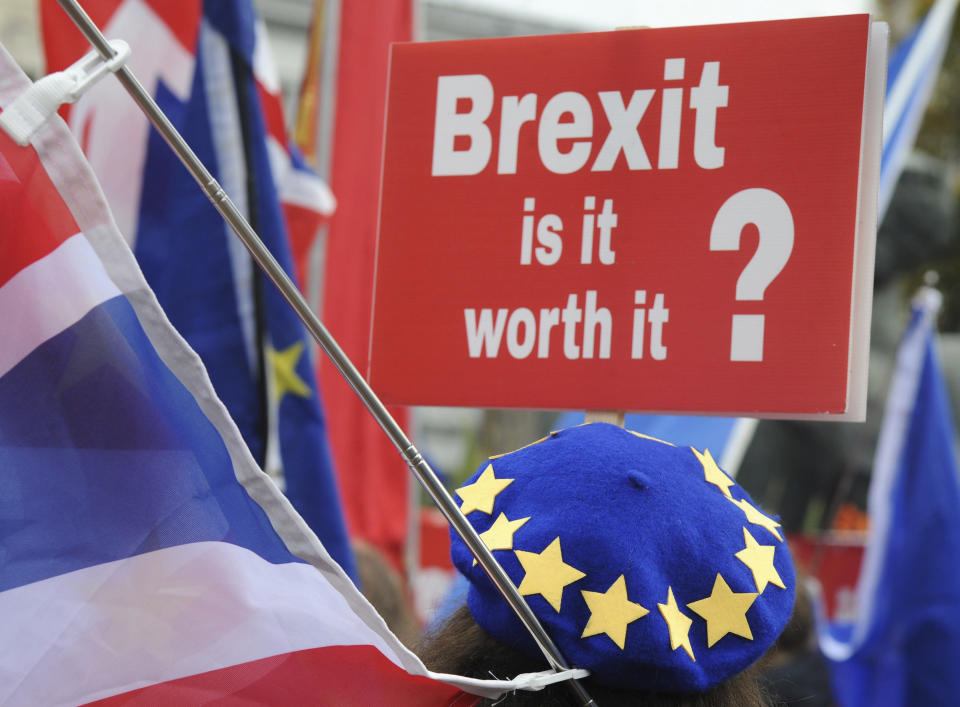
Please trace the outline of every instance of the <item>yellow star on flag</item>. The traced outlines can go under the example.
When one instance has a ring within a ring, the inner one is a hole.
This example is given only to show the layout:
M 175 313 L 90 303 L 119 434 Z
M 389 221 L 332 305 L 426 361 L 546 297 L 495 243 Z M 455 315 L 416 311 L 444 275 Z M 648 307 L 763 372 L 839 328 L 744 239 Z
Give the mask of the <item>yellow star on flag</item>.
M 778 530 L 780 524 L 771 518 L 759 511 L 747 501 L 743 499 L 736 501 L 729 499 L 736 505 L 741 508 L 745 515 L 748 522 L 753 524 L 760 525 L 765 528 L 777 538 L 781 543 L 783 539 Z
M 489 529 L 478 535 L 490 550 L 506 550 L 513 549 L 513 534 L 528 521 L 529 517 L 519 519 L 510 521 L 502 511 Z M 477 564 L 476 558 L 472 564 Z
M 563 591 L 564 587 L 582 578 L 586 574 L 563 562 L 559 536 L 540 553 L 515 550 L 516 556 L 526 573 L 517 590 L 523 596 L 539 594 L 558 612 L 560 611 Z
M 606 592 L 580 591 L 592 614 L 581 636 L 583 638 L 604 633 L 623 651 L 625 643 L 627 625 L 632 622 L 648 614 L 648 610 L 639 604 L 628 600 L 624 574 L 620 576 Z
M 752 633 L 745 614 L 759 594 L 754 592 L 748 593 L 734 593 L 718 572 L 710 597 L 686 604 L 690 609 L 707 621 L 708 647 L 712 647 L 715 643 L 730 632 L 753 641 Z
M 691 449 L 700 462 L 703 467 L 705 480 L 710 483 L 718 487 L 719 489 L 728 499 L 733 500 L 729 489 L 735 482 L 724 472 L 719 467 L 712 457 L 708 449 L 705 449 L 703 455 L 691 446 Z
M 744 526 L 743 531 L 745 543 L 745 548 L 734 555 L 751 570 L 755 581 L 758 593 L 762 593 L 769 582 L 781 588 L 786 588 L 774 565 L 774 557 L 776 546 L 760 545 Z
M 301 340 L 288 347 L 288 348 L 278 351 L 267 345 L 266 350 L 267 363 L 272 374 L 272 396 L 275 404 L 281 400 L 286 393 L 290 393 L 303 397 L 309 397 L 312 393 L 311 388 L 297 373 L 296 368 L 304 351 L 304 344 Z
M 507 486 L 512 483 L 514 479 L 499 479 L 495 477 L 492 463 L 488 465 L 474 483 L 459 488 L 455 491 L 463 501 L 460 511 L 466 514 L 475 510 L 479 510 L 492 515 L 495 497 Z
M 658 607 L 668 627 L 672 651 L 682 646 L 692 661 L 696 661 L 689 638 L 689 630 L 692 624 L 692 620 L 680 611 L 673 594 L 672 587 L 668 587 L 667 604 L 658 603 Z

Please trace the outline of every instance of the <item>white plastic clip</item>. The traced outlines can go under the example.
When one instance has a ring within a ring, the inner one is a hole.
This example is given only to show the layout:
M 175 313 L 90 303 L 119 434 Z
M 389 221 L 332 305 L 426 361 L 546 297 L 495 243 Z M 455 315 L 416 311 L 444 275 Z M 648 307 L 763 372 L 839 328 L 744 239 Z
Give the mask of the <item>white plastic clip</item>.
M 562 681 L 573 679 L 583 679 L 590 676 L 589 670 L 578 668 L 570 668 L 560 671 L 554 671 L 550 670 L 534 673 L 524 673 L 516 676 L 512 681 L 515 689 L 533 691 L 538 691 L 542 690 L 549 685 Z
M 0 113 L 0 126 L 20 145 L 26 146 L 34 134 L 59 108 L 64 103 L 73 103 L 108 72 L 114 72 L 124 65 L 130 54 L 130 46 L 124 40 L 109 40 L 115 54 L 111 59 L 104 61 L 97 51 L 91 52 L 65 70 L 45 76 L 35 82 Z

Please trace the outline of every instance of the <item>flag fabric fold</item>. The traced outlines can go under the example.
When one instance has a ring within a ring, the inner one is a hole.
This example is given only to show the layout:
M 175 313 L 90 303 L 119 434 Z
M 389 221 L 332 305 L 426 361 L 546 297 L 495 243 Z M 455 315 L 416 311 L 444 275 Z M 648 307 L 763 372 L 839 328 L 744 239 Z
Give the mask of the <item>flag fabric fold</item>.
M 350 576 L 356 576 L 327 437 L 328 424 L 314 374 L 313 348 L 303 326 L 168 148 L 116 81 L 103 81 L 70 108 L 67 118 L 93 168 L 146 277 L 171 321 L 204 361 L 218 396 L 223 400 L 256 460 L 275 476 L 292 503 Z M 151 0 L 89 0 L 83 5 L 110 37 L 122 37 L 134 48 L 129 65 L 286 270 L 293 273 L 290 244 L 330 215 L 336 203 L 324 183 L 309 172 L 289 146 L 284 125 L 280 86 L 267 43 L 266 33 L 249 0 L 186 0 L 174 3 Z M 43 33 L 49 71 L 65 67 L 88 50 L 84 39 L 55 1 L 41 2 Z
M 33 137 L 32 146 L 19 147 L 0 130 L 0 196 L 6 216 L 0 230 L 0 624 L 9 640 L 0 642 L 0 704 L 34 706 L 104 701 L 108 704 L 207 703 L 452 705 L 475 701 L 461 689 L 494 696 L 518 685 L 431 674 L 391 633 L 268 476 L 259 469 L 231 417 L 214 392 L 202 362 L 170 324 L 116 228 L 99 185 L 64 123 L 55 116 Z M 30 83 L 0 46 L 0 112 Z
M 955 560 L 960 554 L 960 474 L 955 453 L 955 426 L 936 349 L 935 321 L 940 299 L 938 292 L 924 288 L 915 299 L 914 312 L 899 351 L 878 446 L 868 500 L 871 527 L 857 588 L 857 615 L 852 626 L 823 627 L 820 646 L 831 662 L 838 701 L 846 707 L 868 706 L 954 705 L 960 690 L 960 673 L 956 669 L 956 657 L 960 652 L 960 567 Z

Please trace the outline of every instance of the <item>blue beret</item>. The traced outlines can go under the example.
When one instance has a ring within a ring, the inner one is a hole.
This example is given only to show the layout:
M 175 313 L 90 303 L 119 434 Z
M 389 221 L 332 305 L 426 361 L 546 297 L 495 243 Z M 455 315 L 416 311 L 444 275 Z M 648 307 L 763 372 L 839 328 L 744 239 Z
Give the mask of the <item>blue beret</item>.
M 719 468 L 708 451 L 676 446 L 602 422 L 565 429 L 515 452 L 490 459 L 456 492 L 466 515 L 570 663 L 589 670 L 599 683 L 615 687 L 672 692 L 705 691 L 752 665 L 774 642 L 792 614 L 795 580 L 790 555 L 777 522 L 757 508 L 747 493 Z M 452 532 L 452 561 L 470 582 L 466 603 L 479 626 L 500 641 L 535 656 L 538 648 L 460 539 Z

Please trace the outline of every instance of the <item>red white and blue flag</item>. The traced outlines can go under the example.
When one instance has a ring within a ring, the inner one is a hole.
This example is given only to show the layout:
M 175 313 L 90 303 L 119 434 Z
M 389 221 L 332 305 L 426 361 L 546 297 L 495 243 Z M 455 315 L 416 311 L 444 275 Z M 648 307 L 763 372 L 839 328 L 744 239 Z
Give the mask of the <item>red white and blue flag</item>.
M 204 362 L 215 389 L 238 426 L 255 459 L 278 480 L 290 501 L 350 576 L 355 575 L 327 437 L 327 423 L 314 376 L 313 347 L 302 325 L 273 286 L 259 273 L 248 253 L 117 81 L 102 81 L 70 108 L 67 119 L 104 190 L 121 232 L 127 239 L 148 282 L 170 320 Z M 83 6 L 109 37 L 126 39 L 133 50 L 128 64 L 288 272 L 292 272 L 290 241 L 307 238 L 333 209 L 333 197 L 322 181 L 307 171 L 288 148 L 279 84 L 262 25 L 248 0 L 181 0 L 85 0 Z M 89 51 L 89 45 L 55 1 L 40 3 L 48 71 L 62 70 Z
M 471 704 L 475 698 L 460 688 L 490 695 L 514 686 L 432 674 L 390 632 L 267 475 L 260 470 L 212 386 L 201 361 L 168 321 L 117 229 L 99 185 L 65 124 L 56 116 L 34 135 L 31 146 L 19 147 L 0 129 L 0 195 L 4 216 L 0 231 L 0 627 L 0 703 L 5 705 L 116 704 L 357 704 L 432 705 Z M 0 111 L 29 86 L 29 81 L 0 46 Z

